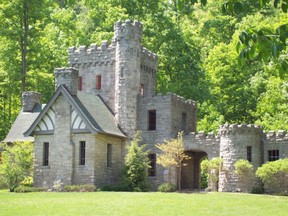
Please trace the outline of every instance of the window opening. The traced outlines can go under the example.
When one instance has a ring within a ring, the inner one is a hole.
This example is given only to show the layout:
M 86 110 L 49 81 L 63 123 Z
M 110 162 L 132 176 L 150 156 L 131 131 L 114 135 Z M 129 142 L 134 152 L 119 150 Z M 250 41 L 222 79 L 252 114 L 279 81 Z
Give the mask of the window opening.
M 96 89 L 99 90 L 101 89 L 101 75 L 97 75 L 96 78 Z
M 148 130 L 156 130 L 156 110 L 149 110 L 148 113 L 148 119 L 149 117 L 148 122 Z
M 268 161 L 275 161 L 279 159 L 279 150 L 269 150 L 268 153 Z
M 250 162 L 252 162 L 252 147 L 251 146 L 247 146 L 247 160 Z
M 43 147 L 43 166 L 48 166 L 49 164 L 49 144 L 48 142 L 44 142 Z
M 82 76 L 78 77 L 78 90 L 81 91 L 82 91 L 82 77 L 80 77 Z
M 86 157 L 85 153 L 86 145 L 85 141 L 80 141 L 80 163 L 78 164 L 83 165 L 85 165 L 85 155 Z
M 148 176 L 152 177 L 155 176 L 156 176 L 156 154 L 152 153 L 154 154 L 148 154 L 149 165 L 150 167 L 148 169 Z
M 107 167 L 112 167 L 112 144 L 107 144 Z

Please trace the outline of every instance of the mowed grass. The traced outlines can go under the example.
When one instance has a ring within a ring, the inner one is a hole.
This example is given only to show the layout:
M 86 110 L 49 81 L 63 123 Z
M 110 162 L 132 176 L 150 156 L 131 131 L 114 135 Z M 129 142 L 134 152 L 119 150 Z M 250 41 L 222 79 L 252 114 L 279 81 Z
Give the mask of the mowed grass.
M 153 215 L 157 216 L 162 215 L 166 216 L 171 215 L 190 215 L 200 216 L 203 215 L 230 215 L 244 216 L 251 215 L 255 216 L 276 215 L 288 215 L 288 197 L 273 196 L 265 195 L 240 194 L 232 193 L 159 193 L 155 192 L 143 193 L 107 192 L 79 193 L 57 193 L 49 192 L 19 194 L 0 191 L 0 216 L 9 215 L 30 215 L 86 215 L 123 215 L 127 216 L 134 215 Z

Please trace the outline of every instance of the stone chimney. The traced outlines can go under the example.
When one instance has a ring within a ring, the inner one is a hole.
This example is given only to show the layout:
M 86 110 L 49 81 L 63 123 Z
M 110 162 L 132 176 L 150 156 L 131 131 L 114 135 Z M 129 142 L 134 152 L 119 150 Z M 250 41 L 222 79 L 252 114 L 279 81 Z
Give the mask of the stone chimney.
M 70 67 L 66 67 L 68 68 L 59 68 L 54 70 L 55 80 L 55 90 L 61 85 L 65 85 L 66 87 L 69 91 L 71 95 L 77 95 L 78 85 L 78 70 L 74 68 Z
M 32 112 L 35 106 L 35 105 L 39 104 L 40 105 L 41 94 L 37 92 L 29 91 L 22 93 L 22 104 L 23 112 Z

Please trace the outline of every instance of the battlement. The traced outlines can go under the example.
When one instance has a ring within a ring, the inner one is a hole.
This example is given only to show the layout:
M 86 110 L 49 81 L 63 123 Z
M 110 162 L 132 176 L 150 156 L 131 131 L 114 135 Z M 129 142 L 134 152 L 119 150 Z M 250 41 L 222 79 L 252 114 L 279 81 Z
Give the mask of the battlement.
M 266 140 L 269 141 L 288 141 L 288 136 L 287 132 L 283 130 L 279 130 L 277 133 L 274 131 L 269 131 L 266 135 Z
M 127 20 L 125 22 L 119 21 L 116 22 L 114 26 L 114 31 L 115 33 L 114 40 L 119 41 L 125 38 L 127 40 L 134 40 L 140 42 L 142 37 L 142 23 L 137 21 L 131 22 L 133 21 Z
M 109 44 L 108 41 L 102 41 L 101 45 L 99 46 L 96 44 L 91 44 L 89 48 L 85 46 L 81 46 L 77 49 L 74 47 L 69 48 L 68 51 L 68 63 L 70 66 L 74 66 L 78 67 L 83 66 L 87 66 L 94 65 L 92 66 L 101 65 L 107 65 L 111 64 L 112 65 L 115 61 L 115 44 Z
M 223 136 L 231 134 L 237 134 L 235 133 L 242 134 L 259 134 L 263 133 L 263 130 L 261 126 L 251 124 L 245 125 L 247 124 L 236 125 L 238 124 L 234 124 L 228 125 L 230 124 L 220 125 L 219 132 L 220 136 Z
M 208 132 L 206 135 L 205 131 L 199 131 L 198 134 L 194 132 L 188 133 L 190 134 L 185 135 L 187 138 L 192 139 L 198 141 L 204 142 L 205 141 L 210 141 L 214 140 L 212 141 L 218 140 L 219 142 L 219 135 L 217 134 L 212 133 L 214 132 Z

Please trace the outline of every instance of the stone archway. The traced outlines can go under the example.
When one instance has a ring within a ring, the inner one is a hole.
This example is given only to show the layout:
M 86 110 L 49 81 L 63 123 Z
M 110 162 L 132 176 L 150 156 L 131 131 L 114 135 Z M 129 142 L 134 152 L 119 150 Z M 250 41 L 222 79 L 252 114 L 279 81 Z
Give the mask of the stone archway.
M 201 189 L 201 183 L 200 185 L 201 179 L 201 171 L 200 164 L 203 159 L 209 155 L 206 152 L 197 150 L 189 150 L 184 153 L 191 157 L 189 158 L 191 159 L 183 161 L 184 166 L 182 166 L 181 177 L 181 188 L 184 189 L 193 190 L 197 190 Z

